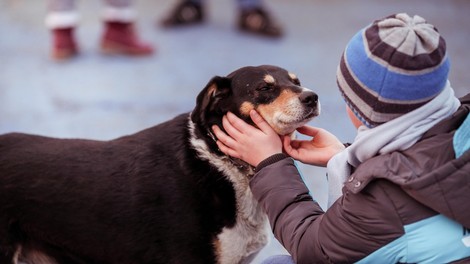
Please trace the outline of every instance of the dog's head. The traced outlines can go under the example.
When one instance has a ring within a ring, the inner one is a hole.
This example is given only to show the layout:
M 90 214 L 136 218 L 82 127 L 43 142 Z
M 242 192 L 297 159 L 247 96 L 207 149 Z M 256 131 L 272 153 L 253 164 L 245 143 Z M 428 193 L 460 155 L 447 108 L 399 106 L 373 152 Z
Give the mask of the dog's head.
M 224 77 L 217 76 L 213 77 L 197 97 L 197 104 L 191 115 L 192 121 L 200 128 L 209 130 L 214 123 L 222 128 L 221 123 L 222 117 L 229 111 L 233 113 L 248 123 L 253 124 L 249 114 L 252 109 L 256 110 L 270 125 L 278 134 L 285 135 L 293 132 L 297 128 L 305 124 L 320 113 L 320 106 L 317 95 L 309 89 L 302 87 L 296 75 L 276 66 L 265 65 L 256 67 L 244 67 L 237 70 Z

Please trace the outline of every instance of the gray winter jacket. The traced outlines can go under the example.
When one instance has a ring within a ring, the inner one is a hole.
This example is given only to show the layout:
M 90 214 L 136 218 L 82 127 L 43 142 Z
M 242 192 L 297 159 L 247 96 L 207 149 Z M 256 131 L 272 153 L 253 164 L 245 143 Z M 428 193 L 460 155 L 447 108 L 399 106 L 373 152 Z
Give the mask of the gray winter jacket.
M 292 159 L 282 154 L 275 155 L 260 163 L 250 183 L 253 193 L 267 212 L 275 236 L 291 254 L 296 263 L 427 263 L 470 262 L 470 150 L 456 159 L 452 143 L 453 135 L 470 112 L 470 94 L 461 99 L 462 105 L 453 116 L 439 123 L 423 135 L 422 139 L 409 149 L 373 157 L 357 167 L 343 189 L 343 196 L 325 212 L 311 197 Z

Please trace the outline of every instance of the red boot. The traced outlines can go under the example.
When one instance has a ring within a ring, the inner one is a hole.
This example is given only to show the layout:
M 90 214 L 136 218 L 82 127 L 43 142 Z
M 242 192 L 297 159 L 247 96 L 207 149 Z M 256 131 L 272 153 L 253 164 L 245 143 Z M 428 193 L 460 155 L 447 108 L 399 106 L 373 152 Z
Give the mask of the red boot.
M 139 40 L 135 29 L 133 23 L 125 22 L 114 22 L 108 21 L 105 25 L 105 30 L 101 40 L 101 48 L 103 52 L 110 54 L 140 55 L 151 55 L 154 51 L 152 46 L 148 44 L 144 43 Z
M 59 60 L 63 60 L 71 58 L 78 54 L 78 48 L 73 35 L 74 28 L 60 28 L 52 30 L 52 34 L 53 42 L 51 55 L 53 59 Z

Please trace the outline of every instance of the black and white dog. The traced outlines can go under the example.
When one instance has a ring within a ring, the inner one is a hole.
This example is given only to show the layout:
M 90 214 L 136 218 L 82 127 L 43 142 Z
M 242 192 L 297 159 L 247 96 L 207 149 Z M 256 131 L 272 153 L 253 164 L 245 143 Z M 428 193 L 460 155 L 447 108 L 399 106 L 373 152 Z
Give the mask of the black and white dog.
M 215 124 L 220 126 L 223 115 L 230 111 L 250 123 L 249 111 L 255 108 L 280 135 L 290 133 L 319 114 L 318 95 L 301 86 L 296 76 L 279 67 L 265 65 L 257 67 L 243 67 L 224 77 L 214 76 L 198 96 L 195 109 L 190 113 L 180 115 L 171 120 L 131 135 L 108 141 L 99 141 L 79 139 L 61 139 L 17 133 L 0 135 L 0 263 L 61 264 L 87 264 L 228 263 L 245 263 L 267 243 L 269 233 L 267 217 L 252 196 L 248 183 L 254 169 L 241 161 L 230 158 L 219 151 L 210 127 Z

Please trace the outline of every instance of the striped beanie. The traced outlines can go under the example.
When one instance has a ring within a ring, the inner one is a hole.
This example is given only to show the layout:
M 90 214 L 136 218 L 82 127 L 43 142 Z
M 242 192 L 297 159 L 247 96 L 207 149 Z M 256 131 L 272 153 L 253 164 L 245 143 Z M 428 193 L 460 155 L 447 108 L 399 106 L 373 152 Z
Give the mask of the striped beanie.
M 428 23 L 420 16 L 411 16 L 401 13 L 378 20 L 356 34 L 349 42 L 342 56 L 337 73 L 337 83 L 341 93 L 347 104 L 363 124 L 371 128 L 407 113 L 427 103 L 439 94 L 444 88 L 447 81 L 450 64 L 446 55 L 446 44 L 434 26 Z

